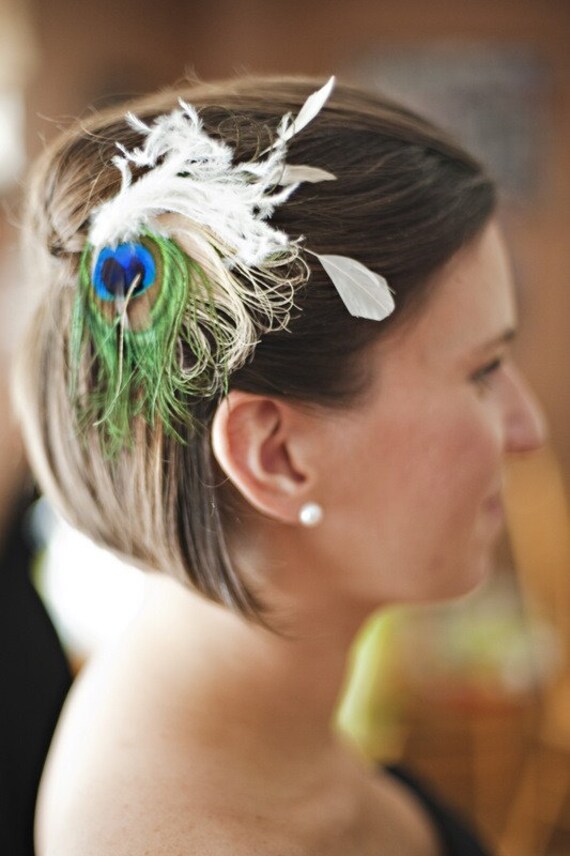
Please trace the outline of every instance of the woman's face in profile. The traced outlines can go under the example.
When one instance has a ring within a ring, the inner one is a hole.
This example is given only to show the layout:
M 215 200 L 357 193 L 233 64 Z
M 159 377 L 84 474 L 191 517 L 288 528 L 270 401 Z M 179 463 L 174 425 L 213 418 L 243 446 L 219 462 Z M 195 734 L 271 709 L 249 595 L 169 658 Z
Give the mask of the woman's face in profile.
M 477 239 L 461 250 L 441 271 L 430 301 L 418 319 L 372 349 L 370 359 L 377 363 L 370 395 L 365 404 L 326 421 L 331 457 L 325 492 L 331 565 L 339 567 L 340 586 L 356 597 L 370 597 L 370 580 L 376 580 L 373 596 L 380 601 L 413 601 L 458 595 L 472 589 L 488 571 L 492 549 L 504 522 L 501 502 L 502 470 L 505 454 L 532 450 L 542 444 L 544 431 L 541 413 L 510 357 L 509 344 L 517 323 L 510 269 L 502 237 L 493 223 Z

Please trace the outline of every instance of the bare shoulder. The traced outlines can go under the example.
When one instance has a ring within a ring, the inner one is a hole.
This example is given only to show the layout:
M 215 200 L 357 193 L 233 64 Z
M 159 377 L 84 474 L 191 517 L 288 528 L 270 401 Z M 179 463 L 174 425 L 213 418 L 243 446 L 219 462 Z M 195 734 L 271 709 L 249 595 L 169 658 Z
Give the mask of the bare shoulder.
M 187 856 L 190 852 L 207 856 L 239 856 L 221 823 L 214 817 L 209 817 L 194 781 L 184 782 L 171 758 L 163 758 L 159 764 L 143 751 L 138 758 L 117 743 L 115 757 L 111 758 L 108 747 L 100 744 L 101 756 L 71 770 L 63 784 L 59 780 L 66 777 L 55 758 L 52 781 L 49 773 L 44 786 L 37 821 L 38 856 L 146 856 Z
M 184 786 L 177 787 L 169 776 L 158 773 L 152 781 L 145 783 L 142 777 L 127 779 L 126 775 L 111 782 L 90 782 L 88 788 L 69 805 L 58 827 L 52 827 L 43 847 L 38 850 L 38 856 L 190 856 L 272 856 L 276 853 L 273 840 L 248 829 L 244 821 L 211 811 L 204 800 Z M 307 856 L 304 850 L 286 848 L 287 856 Z
M 177 787 L 176 766 L 166 757 L 157 765 L 151 741 L 144 739 L 144 730 L 134 708 L 125 703 L 126 693 L 116 682 L 117 671 L 105 657 L 88 665 L 77 680 L 65 705 L 50 751 L 40 786 L 36 816 L 36 843 L 39 856 L 94 856 L 138 854 L 188 853 L 182 827 L 191 825 L 191 803 Z M 123 674 L 118 684 L 125 683 Z M 208 853 L 205 848 L 196 852 Z
M 265 856 L 264 852 L 240 846 L 220 828 L 216 829 L 214 824 L 206 822 L 186 807 L 184 811 L 184 818 L 173 816 L 172 808 L 167 812 L 156 806 L 141 802 L 134 808 L 124 807 L 120 810 L 107 804 L 94 805 L 89 812 L 78 810 L 71 813 L 68 824 L 54 834 L 44 850 L 39 851 L 40 856 L 188 856 L 193 853 L 202 856 L 252 856 L 256 853 Z
M 212 808 L 212 785 L 198 759 L 188 760 L 172 740 L 160 738 L 161 719 L 153 720 L 136 689 L 123 690 L 124 669 L 103 659 L 91 663 L 81 675 L 71 693 L 59 724 L 41 783 L 36 820 L 37 856 L 159 856 L 187 856 L 194 853 L 204 856 L 267 856 L 268 852 L 247 841 L 239 817 L 223 816 Z
M 110 658 L 95 661 L 81 676 L 66 705 L 47 764 L 40 791 L 37 820 L 37 854 L 45 856 L 213 856 L 376 856 L 380 845 L 385 856 L 425 856 L 437 853 L 427 819 L 402 788 L 388 777 L 375 777 L 373 786 L 367 777 L 342 774 L 344 769 L 335 767 L 329 779 L 335 785 L 322 794 L 285 806 L 281 797 L 253 788 L 244 793 L 244 770 L 235 769 L 211 746 L 188 738 L 186 716 L 183 731 L 177 731 L 172 717 L 165 714 L 168 694 L 145 695 L 145 686 L 137 686 L 137 674 L 149 675 L 149 657 L 144 671 L 130 668 L 133 659 L 121 662 L 122 652 L 112 652 Z M 160 671 L 150 683 L 159 681 Z

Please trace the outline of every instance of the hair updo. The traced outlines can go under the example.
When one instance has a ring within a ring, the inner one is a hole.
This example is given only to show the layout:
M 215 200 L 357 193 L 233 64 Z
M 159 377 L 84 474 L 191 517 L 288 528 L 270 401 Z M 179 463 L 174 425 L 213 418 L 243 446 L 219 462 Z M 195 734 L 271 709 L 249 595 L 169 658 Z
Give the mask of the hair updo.
M 195 429 L 182 428 L 183 442 L 165 432 L 159 420 L 151 427 L 141 417 L 132 421 L 132 442 L 113 456 L 106 455 L 96 425 L 79 432 L 70 395 L 69 345 L 73 303 L 92 210 L 119 192 L 120 176 L 112 162 L 117 142 L 130 149 L 141 145 L 141 134 L 124 122 L 125 106 L 104 110 L 66 132 L 50 146 L 36 166 L 29 191 L 25 235 L 28 275 L 41 285 L 42 298 L 22 351 L 17 374 L 18 399 L 31 460 L 43 489 L 70 522 L 99 543 L 137 563 L 173 574 L 207 597 L 263 622 L 263 605 L 257 593 L 247 588 L 233 564 L 227 548 L 228 527 L 236 524 L 235 507 L 222 482 L 210 447 L 210 425 L 221 395 L 187 400 Z M 270 223 L 294 239 L 301 235 L 314 253 L 348 255 L 386 278 L 395 295 L 396 312 L 382 323 L 351 317 L 319 263 L 309 254 L 309 285 L 299 290 L 295 310 L 286 330 L 274 330 L 261 338 L 251 359 L 228 379 L 231 388 L 334 408 L 348 407 L 363 393 L 367 379 L 362 356 L 367 347 L 420 309 L 430 290 L 431 275 L 483 229 L 495 209 L 495 189 L 479 163 L 437 128 L 404 107 L 381 97 L 339 84 L 318 116 L 289 143 L 287 163 L 309 165 L 333 173 L 337 180 L 303 185 L 274 214 Z M 278 122 L 286 111 L 295 114 L 316 87 L 313 80 L 252 78 L 213 84 L 198 84 L 164 92 L 126 106 L 146 123 L 175 108 L 180 97 L 197 107 L 206 132 L 233 147 L 236 161 L 253 159 L 271 145 Z M 78 380 L 87 396 L 93 378 L 88 365 Z

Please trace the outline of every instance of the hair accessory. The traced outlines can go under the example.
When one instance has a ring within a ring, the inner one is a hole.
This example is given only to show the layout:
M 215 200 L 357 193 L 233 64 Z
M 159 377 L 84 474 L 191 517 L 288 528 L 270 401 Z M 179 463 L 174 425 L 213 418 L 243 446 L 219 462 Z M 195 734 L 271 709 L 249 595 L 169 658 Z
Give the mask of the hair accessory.
M 101 251 L 97 259 L 93 272 L 93 286 L 98 297 L 102 300 L 112 300 L 120 303 L 125 300 L 129 293 L 133 297 L 137 297 L 155 281 L 156 269 L 152 253 L 143 245 L 139 243 L 120 244 L 114 249 L 106 248 Z
M 112 160 L 122 176 L 120 192 L 92 211 L 87 244 L 82 256 L 71 344 L 72 365 L 77 369 L 83 359 L 90 362 L 93 381 L 89 395 L 82 398 L 76 382 L 73 392 L 85 425 L 103 424 L 103 438 L 112 452 L 129 436 L 133 417 L 140 414 L 152 426 L 158 416 L 167 432 L 180 436 L 179 425 L 189 422 L 187 397 L 224 394 L 230 374 L 247 362 L 262 334 L 287 326 L 297 286 L 306 283 L 310 273 L 303 253 L 309 252 L 319 260 L 351 314 L 380 321 L 395 308 L 386 281 L 352 258 L 316 254 L 302 246 L 302 235 L 293 239 L 267 222 L 277 206 L 283 204 L 301 183 L 334 180 L 335 176 L 321 168 L 286 164 L 287 143 L 320 112 L 334 85 L 333 77 L 307 100 L 295 118 L 287 113 L 280 122 L 274 143 L 253 160 L 234 164 L 234 150 L 222 140 L 207 135 L 195 108 L 180 100 L 178 108 L 148 124 L 128 113 L 125 121 L 144 138 L 142 146 L 130 150 L 119 144 L 120 153 Z
M 308 528 L 316 527 L 322 521 L 324 514 L 322 507 L 317 502 L 306 502 L 301 508 L 299 512 L 299 522 L 304 526 Z
M 351 315 L 368 319 L 382 321 L 395 310 L 395 303 L 391 291 L 385 278 L 375 273 L 361 263 L 356 260 L 345 256 L 333 255 L 314 254 L 318 259 L 336 288 L 340 296 Z
M 88 242 L 96 249 L 136 240 L 143 229 L 157 230 L 162 234 L 170 234 L 169 229 L 156 220 L 162 213 L 179 214 L 190 232 L 199 227 L 215 244 L 230 268 L 258 268 L 276 254 L 298 254 L 298 244 L 266 222 L 277 206 L 285 202 L 301 182 L 317 182 L 336 179 L 331 173 L 311 167 L 285 165 L 286 143 L 316 116 L 328 98 L 335 81 L 332 77 L 325 86 L 308 98 L 295 120 L 287 113 L 278 127 L 275 141 L 257 160 L 234 164 L 232 147 L 206 134 L 195 108 L 181 100 L 179 109 L 158 117 L 150 126 L 131 114 L 126 115 L 126 122 L 145 137 L 144 145 L 131 151 L 119 145 L 120 153 L 112 160 L 123 176 L 119 194 L 93 210 Z M 147 170 L 134 181 L 132 167 Z

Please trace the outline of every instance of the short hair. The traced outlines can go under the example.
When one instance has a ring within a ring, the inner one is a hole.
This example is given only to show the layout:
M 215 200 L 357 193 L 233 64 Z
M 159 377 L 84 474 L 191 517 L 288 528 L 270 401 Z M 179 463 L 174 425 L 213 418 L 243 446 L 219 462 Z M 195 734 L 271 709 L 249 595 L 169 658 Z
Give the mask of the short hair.
M 180 96 L 198 109 L 206 132 L 234 147 L 236 160 L 249 160 L 271 145 L 279 119 L 286 112 L 296 113 L 317 84 L 312 79 L 246 78 L 219 83 L 186 85 L 95 114 L 67 131 L 48 148 L 34 169 L 28 198 L 25 235 L 29 272 L 41 284 L 42 298 L 21 353 L 17 381 L 24 432 L 40 484 L 71 523 L 98 542 L 136 563 L 171 573 L 207 597 L 264 624 L 264 606 L 260 593 L 248 588 L 233 563 L 228 546 L 228 533 L 236 521 L 236 506 L 221 477 L 211 449 L 210 426 L 221 395 L 187 400 L 194 427 L 184 429 L 183 442 L 165 432 L 159 421 L 152 425 L 137 417 L 132 423 L 133 441 L 112 457 L 106 454 L 95 425 L 83 435 L 78 430 L 70 394 L 69 342 L 72 305 L 92 210 L 119 191 L 120 175 L 112 163 L 118 141 L 128 149 L 141 144 L 141 135 L 124 121 L 127 108 L 147 122 L 174 108 Z M 296 307 L 287 329 L 262 335 L 251 359 L 229 378 L 230 388 L 333 408 L 350 407 L 369 384 L 365 356 L 368 347 L 421 309 L 433 288 L 434 272 L 483 229 L 496 207 L 495 187 L 479 162 L 433 124 L 390 99 L 338 84 L 322 112 L 289 143 L 288 161 L 332 171 L 337 180 L 303 185 L 274 214 L 270 223 L 294 239 L 302 235 L 312 252 L 348 255 L 386 278 L 395 295 L 396 311 L 383 323 L 351 317 L 318 262 L 308 255 L 309 281 L 296 295 Z M 91 379 L 87 370 L 79 380 L 88 396 Z

